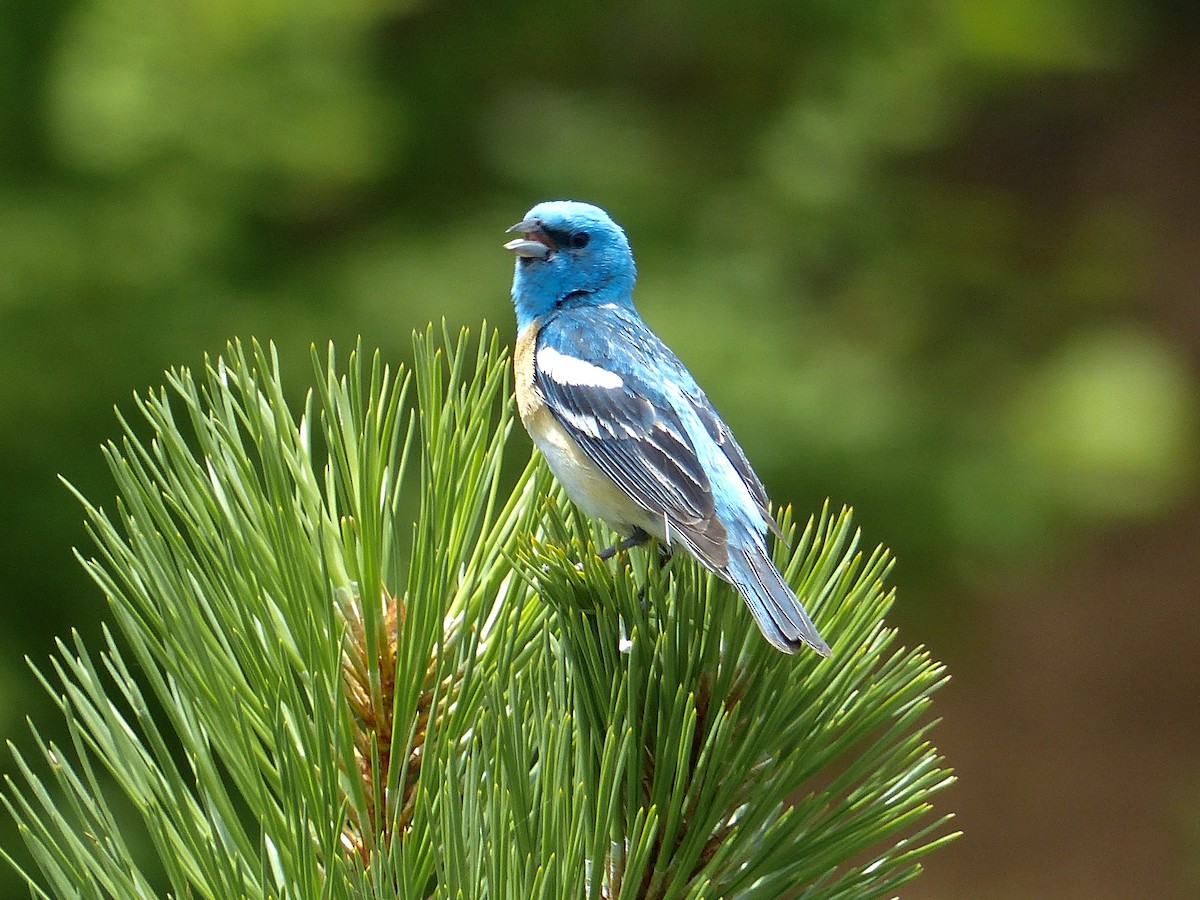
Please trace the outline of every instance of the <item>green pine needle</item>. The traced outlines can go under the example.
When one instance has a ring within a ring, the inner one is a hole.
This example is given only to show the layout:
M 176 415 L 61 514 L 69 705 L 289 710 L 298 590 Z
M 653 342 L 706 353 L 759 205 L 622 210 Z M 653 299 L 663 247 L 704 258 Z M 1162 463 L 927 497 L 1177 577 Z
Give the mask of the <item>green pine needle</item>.
M 680 554 L 664 562 L 653 548 L 601 562 L 594 551 L 615 537 L 574 512 L 535 455 L 508 491 L 501 474 L 513 416 L 506 353 L 485 324 L 482 343 L 431 328 L 415 338 L 415 367 L 395 372 L 357 347 L 342 368 L 333 349 L 314 359 L 316 385 L 297 411 L 285 400 L 274 348 L 234 343 L 200 372 L 171 371 L 162 390 L 137 398 L 120 440 L 103 448 L 118 489 L 111 512 L 80 496 L 98 555 L 81 561 L 108 599 L 114 626 L 97 652 L 73 634 L 38 676 L 64 715 L 68 744 L 50 745 L 31 722 L 32 751 L 10 744 L 15 763 L 2 798 L 24 841 L 26 856 L 2 855 L 24 875 L 34 896 L 263 898 L 745 898 L 886 896 L 917 874 L 924 855 L 955 837 L 930 799 L 953 780 L 928 738 L 930 696 L 948 677 L 925 650 L 900 648 L 884 620 L 893 599 L 886 551 L 862 552 L 848 512 L 823 510 L 799 534 L 786 510 L 776 560 L 832 641 L 833 657 L 780 655 L 761 639 L 737 594 Z

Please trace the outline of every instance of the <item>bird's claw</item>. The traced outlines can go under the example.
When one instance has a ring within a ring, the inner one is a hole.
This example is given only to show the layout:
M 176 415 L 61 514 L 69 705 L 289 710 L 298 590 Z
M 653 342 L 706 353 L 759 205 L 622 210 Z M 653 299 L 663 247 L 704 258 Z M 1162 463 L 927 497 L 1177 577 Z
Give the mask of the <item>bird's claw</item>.
M 649 539 L 650 535 L 639 528 L 635 528 L 633 532 L 627 537 L 623 539 L 616 544 L 597 553 L 598 558 L 602 560 L 608 560 L 615 556 L 619 553 L 644 543 Z

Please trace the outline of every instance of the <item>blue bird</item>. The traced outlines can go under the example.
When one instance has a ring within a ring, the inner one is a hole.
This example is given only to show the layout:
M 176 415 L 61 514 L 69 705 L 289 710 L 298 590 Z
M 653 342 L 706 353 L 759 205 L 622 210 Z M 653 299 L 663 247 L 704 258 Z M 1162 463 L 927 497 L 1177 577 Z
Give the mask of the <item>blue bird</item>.
M 626 233 L 600 207 L 573 201 L 548 201 L 531 208 L 523 220 L 507 230 L 521 235 L 503 246 L 517 255 L 512 291 L 518 328 L 514 359 L 517 404 L 522 421 L 569 497 L 586 515 L 606 521 L 626 538 L 604 556 L 654 537 L 667 545 L 682 544 L 700 563 L 739 590 L 767 641 L 788 654 L 805 644 L 826 657 L 831 651 L 771 560 L 766 548 L 767 530 L 780 535 L 763 486 L 730 431 L 680 360 L 642 321 L 632 301 L 636 270 Z

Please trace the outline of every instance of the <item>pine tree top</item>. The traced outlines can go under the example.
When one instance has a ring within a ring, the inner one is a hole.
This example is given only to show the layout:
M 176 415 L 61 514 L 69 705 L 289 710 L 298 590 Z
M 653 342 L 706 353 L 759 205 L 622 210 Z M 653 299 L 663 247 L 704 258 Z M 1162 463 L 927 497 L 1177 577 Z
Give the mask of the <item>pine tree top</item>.
M 506 353 L 485 324 L 481 343 L 431 328 L 415 337 L 415 366 L 395 372 L 357 347 L 342 370 L 333 348 L 313 358 L 317 384 L 295 411 L 285 398 L 274 348 L 236 343 L 198 372 L 172 370 L 163 389 L 138 398 L 120 439 L 103 448 L 118 488 L 111 512 L 81 496 L 97 552 L 82 561 L 110 603 L 113 626 L 97 651 L 73 634 L 39 676 L 65 716 L 70 745 L 47 743 L 33 725 L 34 754 L 16 747 L 4 801 L 26 844 L 5 854 L 38 896 L 268 898 L 433 897 L 656 898 L 885 896 L 918 873 L 920 857 L 954 837 L 930 799 L 953 780 L 928 738 L 930 697 L 948 676 L 925 650 L 901 648 L 884 619 L 893 601 L 886 550 L 862 551 L 848 511 L 823 510 L 799 530 L 785 509 L 776 561 L 833 643 L 833 658 L 781 655 L 761 640 L 733 590 L 686 560 L 635 550 L 603 562 L 594 553 L 613 536 L 576 515 L 535 456 L 514 479 L 505 465 L 513 416 Z

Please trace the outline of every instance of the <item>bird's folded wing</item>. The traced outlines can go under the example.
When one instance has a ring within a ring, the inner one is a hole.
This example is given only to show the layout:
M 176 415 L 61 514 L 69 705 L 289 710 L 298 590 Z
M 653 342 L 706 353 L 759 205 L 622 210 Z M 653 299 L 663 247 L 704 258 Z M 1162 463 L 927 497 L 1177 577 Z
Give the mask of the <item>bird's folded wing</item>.
M 677 416 L 669 409 L 654 405 L 626 375 L 618 388 L 561 381 L 542 369 L 537 374 L 537 384 L 553 414 L 594 463 L 642 506 L 682 522 L 694 521 L 712 514 L 713 504 L 708 478 L 700 463 L 692 443 Z
M 684 425 L 669 404 L 652 401 L 660 388 L 626 371 L 612 377 L 583 377 L 596 365 L 565 356 L 570 363 L 560 362 L 552 350 L 549 358 L 558 364 L 537 366 L 535 380 L 552 414 L 579 446 L 586 456 L 635 502 L 666 521 L 668 531 L 676 532 L 707 565 L 720 569 L 727 563 L 726 531 L 716 517 L 710 481 Z

